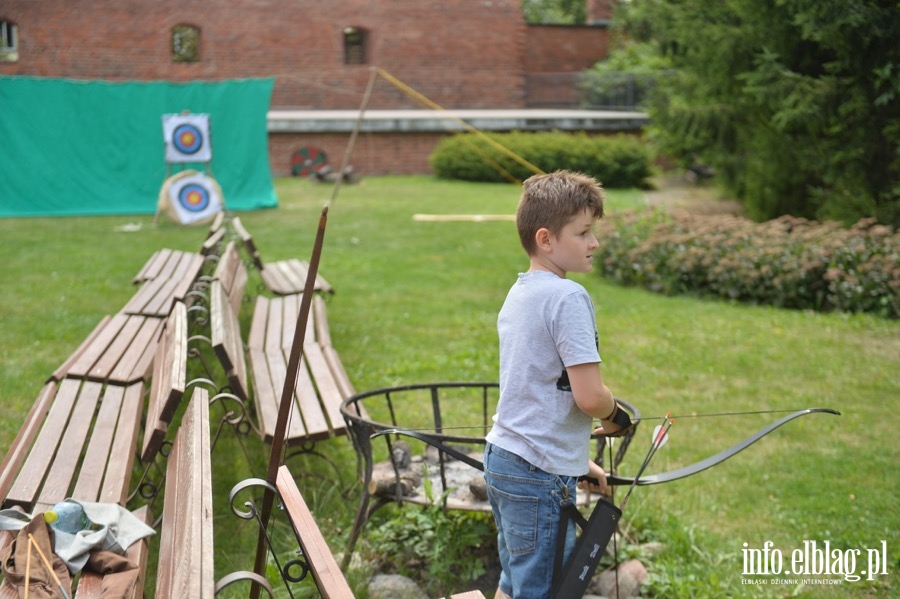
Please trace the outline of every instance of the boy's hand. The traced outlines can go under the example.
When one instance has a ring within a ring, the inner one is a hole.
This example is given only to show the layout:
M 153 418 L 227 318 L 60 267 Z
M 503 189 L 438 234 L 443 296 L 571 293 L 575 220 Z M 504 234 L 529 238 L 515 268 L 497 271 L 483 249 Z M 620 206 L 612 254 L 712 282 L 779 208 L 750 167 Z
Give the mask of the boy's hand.
M 616 437 L 623 436 L 635 426 L 631 420 L 628 412 L 616 403 L 616 407 L 608 419 L 601 419 L 601 427 L 595 429 L 594 434 L 599 434 Z
M 605 471 L 597 464 L 591 460 L 588 461 L 588 473 L 578 478 L 578 488 L 591 493 L 598 494 L 607 495 L 609 489 L 607 484 Z

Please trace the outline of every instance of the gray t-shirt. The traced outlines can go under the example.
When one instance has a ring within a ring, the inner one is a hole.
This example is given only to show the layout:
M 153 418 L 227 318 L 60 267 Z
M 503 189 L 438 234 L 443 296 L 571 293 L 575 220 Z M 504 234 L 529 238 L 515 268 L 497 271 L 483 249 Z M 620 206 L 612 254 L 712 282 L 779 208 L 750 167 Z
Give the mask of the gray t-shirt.
M 515 454 L 541 469 L 552 474 L 578 476 L 586 473 L 589 456 L 589 438 L 592 431 L 592 419 L 575 405 L 565 368 L 583 363 L 599 363 L 598 337 L 593 304 L 586 290 L 579 284 L 546 271 L 519 273 L 517 281 L 510 290 L 498 316 L 498 329 L 500 345 L 500 396 L 493 427 L 487 436 L 487 441 Z

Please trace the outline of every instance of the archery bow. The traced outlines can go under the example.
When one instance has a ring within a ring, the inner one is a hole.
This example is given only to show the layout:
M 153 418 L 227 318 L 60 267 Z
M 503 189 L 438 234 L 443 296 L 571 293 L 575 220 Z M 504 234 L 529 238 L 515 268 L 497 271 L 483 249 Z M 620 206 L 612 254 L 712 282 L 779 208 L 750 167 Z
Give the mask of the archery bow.
M 808 414 L 817 413 L 840 415 L 839 411 L 829 408 L 806 408 L 791 413 L 768 425 L 732 446 L 698 462 L 664 473 L 644 476 L 640 474 L 634 477 L 607 474 L 607 485 L 649 485 L 670 482 L 694 475 L 721 463 L 737 454 L 788 422 Z M 389 428 L 373 434 L 372 438 L 385 435 L 399 434 L 420 440 L 457 459 L 479 470 L 484 471 L 483 463 L 467 454 L 443 443 L 437 436 L 416 430 L 397 428 Z

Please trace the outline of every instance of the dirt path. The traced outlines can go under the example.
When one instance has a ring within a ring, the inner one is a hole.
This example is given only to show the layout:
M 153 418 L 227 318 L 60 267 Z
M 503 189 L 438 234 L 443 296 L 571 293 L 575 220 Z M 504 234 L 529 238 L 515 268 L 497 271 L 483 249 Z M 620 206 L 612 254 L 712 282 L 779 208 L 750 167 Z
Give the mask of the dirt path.
M 674 209 L 682 209 L 694 214 L 703 214 L 707 215 L 724 214 L 740 215 L 742 211 L 740 204 L 735 200 L 722 198 L 720 190 L 711 183 L 693 183 L 681 174 L 666 174 L 653 179 L 654 189 L 645 192 L 644 199 L 648 206 L 664 207 Z

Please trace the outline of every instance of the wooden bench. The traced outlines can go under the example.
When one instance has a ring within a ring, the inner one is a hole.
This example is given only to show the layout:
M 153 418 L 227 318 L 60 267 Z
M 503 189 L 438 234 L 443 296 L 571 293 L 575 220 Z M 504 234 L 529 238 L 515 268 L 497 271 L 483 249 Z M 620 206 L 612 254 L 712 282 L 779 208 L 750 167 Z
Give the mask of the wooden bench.
M 227 232 L 225 225 L 225 215 L 224 211 L 219 211 L 214 218 L 207 233 L 207 237 L 202 244 L 200 253 L 205 256 L 218 254 L 217 249 L 225 239 Z
M 252 236 L 243 225 L 239 217 L 231 219 L 231 226 L 235 233 L 241 240 L 255 267 L 258 271 L 266 288 L 277 295 L 285 295 L 296 294 L 304 291 L 309 267 L 308 263 L 297 259 L 290 259 L 268 263 L 264 262 Z M 333 288 L 321 275 L 317 275 L 315 283 L 315 291 L 333 292 Z
M 168 427 L 183 396 L 187 385 L 188 326 L 187 317 L 187 309 L 183 303 L 177 301 L 168 319 L 154 359 L 154 370 L 151 382 L 149 401 L 141 455 L 142 462 L 151 462 L 163 445 L 168 431 Z
M 144 380 L 125 384 L 109 381 L 97 381 L 69 374 L 60 381 L 49 381 L 38 397 L 3 462 L 0 481 L 4 507 L 19 506 L 29 512 L 46 509 L 69 497 L 81 500 L 124 505 L 127 499 L 137 445 L 145 396 Z M 151 406 L 179 400 L 184 388 L 186 348 L 186 312 L 183 304 L 177 303 L 167 324 L 163 342 L 154 344 L 157 349 L 151 388 Z M 149 436 L 156 440 L 160 427 L 160 410 L 151 410 L 145 435 L 145 454 Z M 166 413 L 175 411 L 173 406 Z
M 245 402 L 251 397 L 247 373 L 247 357 L 249 357 L 253 394 L 261 434 L 266 442 L 271 442 L 274 436 L 280 402 L 302 296 L 298 294 L 270 298 L 258 296 L 255 303 L 245 356 L 240 326 L 235 307 L 242 296 L 243 286 L 234 284 L 228 292 L 225 278 L 213 280 L 210 289 L 210 315 L 211 341 L 216 354 L 226 373 L 232 392 Z M 313 299 L 294 398 L 294 402 L 285 441 L 290 445 L 306 444 L 346 432 L 346 425 L 340 410 L 341 403 L 355 392 L 338 354 L 331 341 L 324 298 L 317 294 Z
M 340 410 L 341 403 L 353 394 L 353 388 L 336 352 L 330 343 L 324 299 L 317 295 L 312 300 L 312 308 L 303 347 L 303 352 L 293 397 L 293 404 L 285 439 L 289 445 L 313 442 L 346 432 L 346 425 Z M 264 441 L 271 442 L 273 438 L 301 301 L 301 295 L 287 295 L 275 298 L 257 297 L 247 343 L 250 368 L 254 387 L 254 400 Z
M 307 565 L 314 578 L 317 589 L 325 599 L 353 599 L 354 595 L 313 516 L 301 494 L 292 475 L 286 466 L 281 466 L 278 470 L 275 486 L 301 549 Z M 450 599 L 484 599 L 484 595 L 479 591 L 471 591 L 453 595 Z
M 210 431 L 208 393 L 204 388 L 195 387 L 182 419 L 168 461 L 160 535 L 159 554 L 156 581 L 156 597 L 163 599 L 179 597 L 195 599 L 213 599 L 215 591 Z
M 144 315 L 165 318 L 176 301 L 183 301 L 200 274 L 206 257 L 198 253 L 167 249 L 163 249 L 155 252 L 134 278 L 133 283 L 142 285 L 121 311 L 126 314 Z
M 120 384 L 128 384 L 145 379 L 150 369 L 156 349 L 156 345 L 164 320 L 156 317 L 119 313 L 113 316 L 106 315 L 69 358 L 51 374 L 50 380 L 59 381 L 68 377 Z
M 220 256 L 213 274 L 213 279 L 219 281 L 235 314 L 239 314 L 248 278 L 247 270 L 241 258 L 240 254 L 234 241 L 230 241 L 226 245 Z

